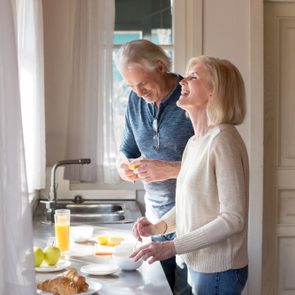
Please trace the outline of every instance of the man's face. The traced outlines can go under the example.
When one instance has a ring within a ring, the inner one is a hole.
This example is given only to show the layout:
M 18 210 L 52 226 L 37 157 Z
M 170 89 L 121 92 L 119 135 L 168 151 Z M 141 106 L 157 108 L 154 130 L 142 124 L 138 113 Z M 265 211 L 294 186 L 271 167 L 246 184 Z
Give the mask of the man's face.
M 157 68 L 153 70 L 148 70 L 143 67 L 139 65 L 132 67 L 128 67 L 121 70 L 121 73 L 126 83 L 138 96 L 142 97 L 145 101 L 149 103 L 162 101 L 160 100 L 164 98 L 164 89 L 165 83 L 163 74 L 161 68 Z

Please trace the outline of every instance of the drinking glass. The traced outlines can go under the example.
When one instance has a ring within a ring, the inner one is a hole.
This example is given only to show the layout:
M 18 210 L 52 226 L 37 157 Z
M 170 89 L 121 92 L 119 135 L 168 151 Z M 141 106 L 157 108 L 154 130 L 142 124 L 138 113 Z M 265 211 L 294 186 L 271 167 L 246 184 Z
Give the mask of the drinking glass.
M 70 248 L 70 210 L 68 209 L 57 209 L 59 210 L 55 210 L 55 238 L 57 247 L 59 248 L 63 256 L 69 252 Z

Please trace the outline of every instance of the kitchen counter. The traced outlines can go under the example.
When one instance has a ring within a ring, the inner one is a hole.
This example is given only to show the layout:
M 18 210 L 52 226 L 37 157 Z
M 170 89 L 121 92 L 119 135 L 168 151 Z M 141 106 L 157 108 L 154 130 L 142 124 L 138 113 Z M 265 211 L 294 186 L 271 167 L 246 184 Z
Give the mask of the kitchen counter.
M 86 276 L 86 280 L 100 283 L 102 287 L 97 294 L 104 295 L 130 295 L 134 294 L 145 295 L 153 294 L 162 295 L 168 295 L 172 294 L 171 290 L 166 279 L 165 275 L 159 262 L 156 262 L 150 265 L 145 261 L 140 268 L 134 271 L 119 271 L 109 275 L 95 276 L 82 274 Z M 68 257 L 72 267 L 75 267 L 79 272 L 82 265 L 93 264 L 113 264 L 112 256 L 102 256 L 94 255 L 94 241 L 85 243 L 77 243 L 71 242 L 71 249 L 74 249 L 73 255 Z M 51 244 L 54 239 L 54 224 L 42 224 L 41 222 L 44 218 L 43 213 L 38 207 L 35 215 L 34 213 L 34 245 L 44 248 L 46 246 Z M 121 224 L 103 224 L 94 226 L 94 237 L 100 234 L 119 235 L 126 237 L 131 236 L 132 223 L 123 223 Z M 45 280 L 63 272 L 63 271 L 48 273 L 36 273 L 36 281 L 39 282 Z

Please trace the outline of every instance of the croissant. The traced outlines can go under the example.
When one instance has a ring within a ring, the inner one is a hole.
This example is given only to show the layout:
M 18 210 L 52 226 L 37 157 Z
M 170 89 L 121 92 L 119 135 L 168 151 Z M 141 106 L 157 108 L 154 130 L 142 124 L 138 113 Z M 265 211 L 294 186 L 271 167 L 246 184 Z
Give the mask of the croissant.
M 76 269 L 71 267 L 70 269 L 69 267 L 67 271 L 63 273 L 63 276 L 68 278 L 73 282 L 74 282 L 79 289 L 79 292 L 83 292 L 87 291 L 89 286 L 86 281 L 84 276 L 80 275 L 76 270 Z
M 79 293 L 79 287 L 73 282 L 69 278 L 62 276 L 58 276 L 56 277 L 37 284 L 37 288 L 43 291 L 51 292 L 54 295 L 69 295 Z

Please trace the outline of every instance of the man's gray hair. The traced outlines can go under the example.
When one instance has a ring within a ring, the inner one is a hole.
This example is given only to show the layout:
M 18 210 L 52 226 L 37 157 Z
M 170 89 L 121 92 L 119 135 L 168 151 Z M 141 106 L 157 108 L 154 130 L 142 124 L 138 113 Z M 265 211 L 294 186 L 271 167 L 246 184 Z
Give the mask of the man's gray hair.
M 150 70 L 157 68 L 161 64 L 168 73 L 171 69 L 171 60 L 165 52 L 161 47 L 147 40 L 143 39 L 136 40 L 131 41 L 122 45 L 117 54 L 115 59 L 117 68 L 121 70 L 125 68 L 135 67 L 139 65 Z

